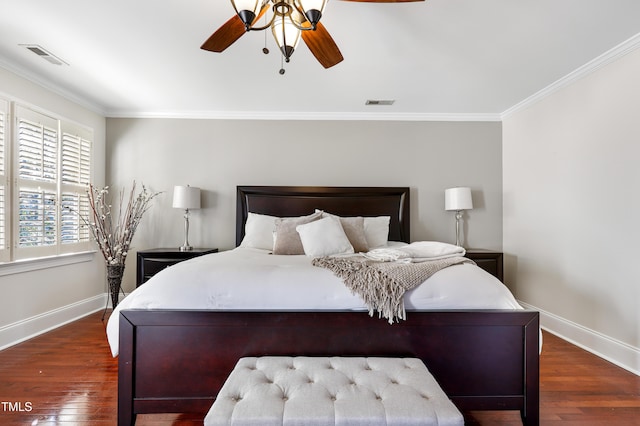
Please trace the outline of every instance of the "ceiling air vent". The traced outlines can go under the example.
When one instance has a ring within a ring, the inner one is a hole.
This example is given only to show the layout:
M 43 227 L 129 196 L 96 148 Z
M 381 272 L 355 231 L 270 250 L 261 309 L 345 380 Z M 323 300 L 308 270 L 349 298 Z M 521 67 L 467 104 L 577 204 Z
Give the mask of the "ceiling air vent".
M 22 44 L 22 46 L 44 59 L 53 64 L 58 65 L 68 65 L 67 63 L 38 45 L 32 45 Z
M 393 100 L 367 100 L 365 104 L 368 105 L 393 105 L 395 101 Z

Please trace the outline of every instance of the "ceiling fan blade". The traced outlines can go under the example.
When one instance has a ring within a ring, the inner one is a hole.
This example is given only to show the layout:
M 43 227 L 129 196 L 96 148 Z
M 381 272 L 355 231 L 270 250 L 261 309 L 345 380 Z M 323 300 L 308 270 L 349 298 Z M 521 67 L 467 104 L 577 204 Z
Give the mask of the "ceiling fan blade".
M 244 24 L 237 14 L 232 17 L 209 37 L 202 45 L 200 49 L 216 52 L 222 52 L 236 41 L 247 32 Z M 261 10 L 254 20 L 254 22 L 261 18 L 268 9 L 268 3 Z
M 215 52 L 222 52 L 236 41 L 246 32 L 245 25 L 237 15 L 235 15 L 230 19 L 217 30 L 205 41 L 201 47 L 201 49 Z
M 302 37 L 309 49 L 324 68 L 329 68 L 339 63 L 344 59 L 336 44 L 322 23 L 319 22 L 316 27 L 316 31 L 302 31 Z M 306 21 L 305 24 L 310 25 Z

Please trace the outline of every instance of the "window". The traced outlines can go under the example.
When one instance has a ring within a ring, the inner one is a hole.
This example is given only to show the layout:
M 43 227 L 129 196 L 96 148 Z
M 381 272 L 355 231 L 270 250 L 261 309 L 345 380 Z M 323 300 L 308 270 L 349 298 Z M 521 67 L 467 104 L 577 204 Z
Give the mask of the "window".
M 89 205 L 86 190 L 91 178 L 91 142 L 90 135 L 83 133 L 82 129 L 76 128 L 63 122 L 61 142 L 61 189 L 60 193 L 61 205 L 60 236 L 60 241 L 63 246 L 63 251 L 68 246 L 80 243 L 87 243 L 90 239 L 90 231 L 81 218 L 89 218 Z
M 3 261 L 57 255 L 89 250 L 90 232 L 84 224 L 82 217 L 87 217 L 88 205 L 86 190 L 91 178 L 92 131 L 88 129 L 44 114 L 14 103 L 15 118 L 11 122 L 13 129 L 12 160 L 10 174 L 12 184 L 11 196 L 7 198 L 8 188 L 6 184 L 0 188 L 0 202 L 4 203 L 1 207 L 3 214 L 0 219 L 5 219 L 0 237 L 11 242 L 2 246 L 10 253 L 4 253 Z M 4 141 L 0 160 L 6 159 L 7 147 L 6 129 L 8 121 L 5 117 L 4 127 L 0 127 L 0 142 Z M 6 216 L 10 216 L 11 227 L 6 226 Z M 5 178 L 4 166 L 0 171 Z M 7 235 L 6 229 L 11 229 L 11 233 Z M 6 203 L 10 198 L 11 206 Z
M 7 231 L 8 227 L 7 222 L 8 217 L 7 213 L 6 198 L 8 191 L 8 181 L 6 171 L 6 153 L 9 105 L 9 102 L 0 98 L 0 261 L 5 261 L 9 260 L 9 248 Z

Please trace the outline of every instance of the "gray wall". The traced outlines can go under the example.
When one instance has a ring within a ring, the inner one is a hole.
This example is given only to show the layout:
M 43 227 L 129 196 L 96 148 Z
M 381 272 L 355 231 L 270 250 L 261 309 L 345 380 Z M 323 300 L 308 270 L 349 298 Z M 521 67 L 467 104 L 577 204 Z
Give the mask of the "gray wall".
M 528 108 L 507 117 L 503 122 L 504 190 L 504 249 L 507 255 L 506 280 L 518 299 L 543 312 L 543 325 L 560 335 L 640 374 L 640 277 L 638 263 L 640 233 L 636 219 L 640 210 L 640 169 L 638 165 L 640 158 L 640 49 L 630 53 Z
M 83 314 L 89 309 L 102 305 L 105 290 L 104 271 L 104 261 L 99 253 L 88 261 L 55 267 L 47 266 L 44 270 L 38 262 L 23 262 L 19 272 L 7 274 L 10 269 L 15 270 L 15 265 L 3 265 L 0 269 L 0 286 L 2 293 L 0 300 L 0 347 L 8 345 Z M 104 182 L 105 146 L 105 118 L 55 93 L 14 74 L 0 67 L 0 97 L 42 109 L 94 129 L 94 141 L 93 152 L 95 160 L 95 166 L 92 172 L 93 181 L 100 185 Z
M 171 208 L 172 186 L 187 184 L 200 187 L 205 191 L 202 210 L 195 211 L 191 220 L 190 243 L 195 246 L 210 246 L 227 249 L 235 246 L 235 187 L 241 185 L 408 186 L 412 189 L 412 239 L 455 242 L 454 214 L 444 211 L 444 189 L 454 186 L 471 186 L 476 207 L 466 215 L 465 246 L 500 250 L 502 246 L 502 205 L 501 124 L 496 122 L 398 122 L 348 121 L 272 121 L 109 118 L 107 122 L 107 182 L 114 187 L 129 187 L 134 179 L 156 190 L 165 191 L 145 218 L 134 240 L 136 249 L 155 247 L 176 247 L 182 244 L 183 226 L 182 213 Z M 134 263 L 131 259 L 124 279 L 129 290 L 134 282 Z

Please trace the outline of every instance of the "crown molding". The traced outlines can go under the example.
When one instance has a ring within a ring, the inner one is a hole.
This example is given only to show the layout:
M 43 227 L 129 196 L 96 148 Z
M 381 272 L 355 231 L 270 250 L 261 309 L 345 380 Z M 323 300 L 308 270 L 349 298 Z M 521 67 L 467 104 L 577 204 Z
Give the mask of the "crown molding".
M 303 120 L 316 121 L 320 120 L 335 121 L 457 121 L 501 121 L 501 114 L 483 113 L 372 113 L 348 112 L 277 112 L 241 111 L 167 111 L 161 112 L 115 111 L 106 114 L 107 118 L 163 118 L 186 119 L 209 119 L 232 120 Z
M 634 51 L 640 47 L 640 32 L 634 36 L 618 45 L 575 70 L 536 93 L 513 106 L 500 114 L 500 119 L 503 120 L 514 113 L 527 108 L 545 98 L 583 78 L 605 66 Z
M 5 69 L 64 98 L 88 109 L 107 118 L 161 118 L 194 119 L 249 120 L 291 120 L 376 121 L 457 121 L 475 122 L 479 121 L 498 122 L 502 121 L 511 115 L 532 105 L 624 56 L 640 47 L 640 32 L 634 36 L 568 74 L 501 113 L 418 113 L 382 112 L 289 112 L 233 111 L 112 111 L 105 111 L 102 107 L 35 75 L 27 70 L 8 63 L 0 58 L 0 67 Z
M 14 74 L 55 94 L 60 96 L 66 100 L 72 102 L 93 112 L 106 117 L 106 113 L 104 109 L 98 105 L 70 91 L 64 90 L 59 86 L 39 77 L 33 73 L 23 68 L 16 66 L 5 61 L 0 58 L 0 67 Z
M 176 119 L 209 119 L 232 120 L 302 120 L 315 121 L 319 120 L 334 121 L 441 121 L 475 122 L 486 121 L 492 122 L 501 121 L 501 115 L 497 113 L 417 113 L 385 112 L 298 112 L 238 111 L 165 111 L 107 110 L 69 91 L 65 90 L 54 84 L 21 67 L 17 67 L 0 59 L 0 67 L 45 89 L 107 118 L 153 118 Z

